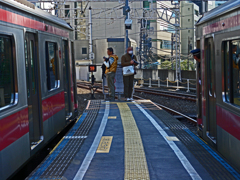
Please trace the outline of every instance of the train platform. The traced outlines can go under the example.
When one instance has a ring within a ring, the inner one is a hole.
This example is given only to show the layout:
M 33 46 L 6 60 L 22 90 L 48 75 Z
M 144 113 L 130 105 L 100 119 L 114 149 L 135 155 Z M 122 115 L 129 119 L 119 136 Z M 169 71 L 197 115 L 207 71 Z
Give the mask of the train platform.
M 76 122 L 72 129 L 68 132 L 39 166 L 31 173 L 27 179 L 46 179 L 79 180 L 83 179 L 90 180 L 119 180 L 123 179 L 128 180 L 156 180 L 160 179 L 169 180 L 173 180 L 202 179 L 206 180 L 215 179 L 240 179 L 239 173 L 224 160 L 224 159 L 184 125 L 172 116 L 149 100 L 138 100 L 131 102 L 123 102 L 119 101 L 111 102 L 100 100 L 90 100 L 85 111 Z

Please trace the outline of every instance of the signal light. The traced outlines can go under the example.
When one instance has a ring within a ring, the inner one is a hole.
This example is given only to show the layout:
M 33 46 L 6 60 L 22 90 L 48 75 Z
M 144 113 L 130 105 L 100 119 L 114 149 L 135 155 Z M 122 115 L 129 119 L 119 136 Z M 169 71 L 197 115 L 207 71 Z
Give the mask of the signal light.
M 96 72 L 96 65 L 89 65 L 89 72 Z

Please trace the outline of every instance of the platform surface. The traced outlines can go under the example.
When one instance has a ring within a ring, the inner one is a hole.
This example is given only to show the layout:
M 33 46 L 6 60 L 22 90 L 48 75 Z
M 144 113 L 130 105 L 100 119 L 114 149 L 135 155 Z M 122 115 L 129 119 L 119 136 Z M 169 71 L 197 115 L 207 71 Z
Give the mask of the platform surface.
M 78 180 L 84 179 L 89 180 L 119 180 L 123 179 L 128 180 L 155 180 L 162 179 L 166 180 L 193 179 L 239 179 L 240 175 L 214 151 L 180 122 L 148 100 L 142 100 L 131 102 L 107 102 L 106 101 L 90 101 L 86 109 L 75 125 L 50 154 L 36 169 L 27 179 L 65 179 L 69 180 L 73 179 Z

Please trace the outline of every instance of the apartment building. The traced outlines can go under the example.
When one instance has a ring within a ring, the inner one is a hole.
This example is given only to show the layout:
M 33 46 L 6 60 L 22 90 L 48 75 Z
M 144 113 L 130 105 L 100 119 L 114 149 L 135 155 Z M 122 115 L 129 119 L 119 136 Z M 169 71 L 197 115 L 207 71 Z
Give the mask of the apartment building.
M 195 25 L 199 19 L 200 17 L 199 12 L 199 8 L 196 4 L 189 2 L 183 2 L 185 1 L 181 2 L 181 54 L 187 56 L 191 50 L 195 49 L 196 47 L 195 29 Z

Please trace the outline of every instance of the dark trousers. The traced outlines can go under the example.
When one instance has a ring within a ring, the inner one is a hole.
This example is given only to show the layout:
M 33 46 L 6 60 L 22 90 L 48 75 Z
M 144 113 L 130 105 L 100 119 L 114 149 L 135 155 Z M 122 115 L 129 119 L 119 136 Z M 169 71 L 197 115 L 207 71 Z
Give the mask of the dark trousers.
M 114 84 L 115 72 L 110 72 L 106 74 L 107 81 L 109 90 L 109 95 L 110 99 L 115 99 L 115 88 Z
M 131 76 L 123 76 L 124 88 L 124 94 L 125 98 L 131 98 L 133 89 L 133 85 L 134 75 L 129 75 Z

